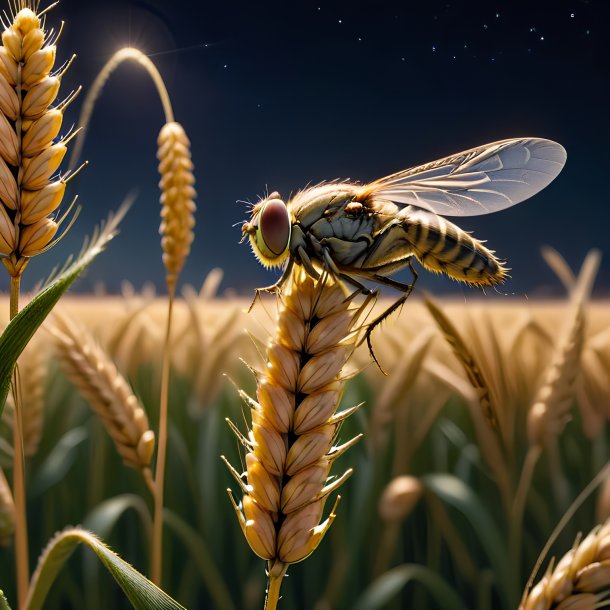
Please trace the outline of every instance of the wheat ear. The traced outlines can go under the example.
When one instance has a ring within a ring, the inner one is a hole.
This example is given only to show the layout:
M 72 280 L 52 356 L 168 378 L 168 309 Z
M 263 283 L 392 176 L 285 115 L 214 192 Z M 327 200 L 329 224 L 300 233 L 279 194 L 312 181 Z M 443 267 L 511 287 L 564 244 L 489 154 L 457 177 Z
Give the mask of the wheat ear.
M 163 260 L 167 274 L 166 280 L 170 292 L 174 292 L 178 277 L 190 250 L 194 235 L 193 230 L 195 223 L 194 214 L 196 193 L 194 187 L 195 181 L 190 151 L 190 142 L 182 126 L 176 122 L 169 122 L 162 127 L 158 139 L 159 172 L 161 176 L 159 186 L 161 190 L 162 220 L 160 231 L 162 238 Z
M 587 537 L 576 543 L 572 549 L 560 559 L 556 566 L 550 566 L 543 578 L 529 591 L 525 592 L 518 610 L 596 610 L 610 594 L 610 520 L 594 529 Z
M 150 465 L 155 447 L 155 436 L 149 425 L 145 411 L 127 382 L 118 371 L 114 364 L 84 328 L 65 318 L 56 316 L 51 332 L 55 339 L 55 345 L 61 366 L 68 378 L 79 390 L 103 424 L 114 443 L 125 464 L 141 472 L 148 487 L 154 493 Z
M 477 391 L 481 408 L 490 426 L 496 431 L 498 426 L 498 418 L 493 393 L 479 363 L 451 321 L 431 299 L 426 299 L 425 304 L 463 368 L 471 384 Z
M 21 9 L 14 16 L 11 24 L 4 23 L 0 55 L 0 256 L 11 277 L 20 277 L 30 258 L 47 250 L 56 242 L 55 235 L 70 210 L 62 216 L 55 214 L 63 198 L 67 181 L 65 176 L 52 179 L 65 155 L 70 137 L 56 140 L 61 129 L 64 111 L 79 91 L 74 92 L 57 105 L 52 106 L 58 94 L 61 79 L 72 59 L 52 75 L 56 56 L 56 44 L 60 33 L 44 31 L 43 19 L 21 1 Z
M 338 497 L 328 517 L 321 522 L 327 496 L 340 486 L 353 472 L 349 469 L 336 479 L 328 479 L 333 461 L 357 441 L 357 437 L 337 446 L 335 444 L 341 422 L 358 408 L 353 407 L 337 413 L 344 382 L 341 371 L 355 347 L 358 321 L 364 306 L 355 307 L 339 285 L 326 276 L 316 282 L 299 268 L 288 278 L 286 291 L 279 297 L 279 314 L 275 336 L 268 345 L 265 371 L 257 373 L 257 401 L 240 392 L 251 409 L 252 427 L 246 438 L 231 424 L 232 428 L 246 449 L 246 472 L 240 474 L 224 459 L 244 494 L 239 507 L 229 489 L 229 494 L 246 540 L 257 555 L 266 560 L 269 582 L 265 608 L 271 610 L 276 609 L 282 579 L 289 565 L 304 559 L 313 552 L 334 520 Z
M 585 305 L 593 284 L 599 263 L 599 252 L 591 251 L 586 258 L 578 277 L 572 288 L 570 317 L 555 346 L 551 361 L 545 373 L 543 381 L 527 416 L 527 432 L 529 445 L 521 472 L 513 503 L 511 543 L 513 565 L 517 564 L 520 551 L 523 515 L 528 494 L 535 468 L 544 448 L 547 451 L 552 474 L 551 479 L 557 501 L 567 503 L 567 496 L 559 461 L 556 443 L 569 418 L 569 410 L 574 401 L 576 377 L 580 369 L 580 361 L 584 343 L 586 315 Z

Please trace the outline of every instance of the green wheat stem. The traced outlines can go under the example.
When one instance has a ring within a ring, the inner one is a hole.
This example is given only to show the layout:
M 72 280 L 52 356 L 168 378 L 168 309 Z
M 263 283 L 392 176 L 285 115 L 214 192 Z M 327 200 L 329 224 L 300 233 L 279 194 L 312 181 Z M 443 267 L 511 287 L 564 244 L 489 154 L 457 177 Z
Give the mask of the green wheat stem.
M 162 574 L 162 553 L 164 490 L 167 450 L 168 422 L 168 406 L 170 363 L 170 349 L 171 325 L 175 292 L 174 288 L 170 286 L 168 301 L 168 311 L 163 351 L 163 355 L 158 434 L 157 456 L 153 489 L 154 505 L 153 528 L 152 532 L 151 579 L 155 584 L 160 585 Z
M 27 521 L 26 508 L 24 451 L 22 411 L 18 381 L 18 371 L 16 367 L 13 373 L 12 389 L 14 401 L 13 422 L 13 490 L 15 506 L 15 557 L 17 580 L 17 589 L 18 609 L 22 610 L 25 606 L 29 583 L 29 567 Z M 10 287 L 10 320 L 16 316 L 19 310 L 20 285 L 21 275 L 11 276 Z

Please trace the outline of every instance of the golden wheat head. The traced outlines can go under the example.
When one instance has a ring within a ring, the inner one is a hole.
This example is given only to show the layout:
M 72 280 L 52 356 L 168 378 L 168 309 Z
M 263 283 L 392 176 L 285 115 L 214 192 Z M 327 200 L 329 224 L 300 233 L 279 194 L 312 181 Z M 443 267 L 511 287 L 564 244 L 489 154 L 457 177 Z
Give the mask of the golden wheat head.
M 574 546 L 567 554 L 563 556 L 554 568 L 550 567 L 542 579 L 523 598 L 518 610 L 594 610 L 599 607 L 610 592 L 610 520 L 597 527 L 585 538 Z
M 362 310 L 347 299 L 341 287 L 329 279 L 315 281 L 298 268 L 290 277 L 286 291 L 280 296 L 279 317 L 275 336 L 268 345 L 266 369 L 258 374 L 257 401 L 241 393 L 251 408 L 252 426 L 247 439 L 232 426 L 246 449 L 246 472 L 242 475 L 229 465 L 231 471 L 242 490 L 243 496 L 240 506 L 231 498 L 243 532 L 253 551 L 268 562 L 270 573 L 282 566 L 301 561 L 314 551 L 335 518 L 335 505 L 326 519 L 321 521 L 327 497 L 351 475 L 351 468 L 334 480 L 328 477 L 334 460 L 356 441 L 358 437 L 336 446 L 340 423 L 358 407 L 336 413 L 345 382 L 341 372 L 355 345 L 357 320 Z
M 105 426 L 125 464 L 142 472 L 148 484 L 150 481 L 150 465 L 155 447 L 155 436 L 149 425 L 147 416 L 142 406 L 126 381 L 106 354 L 83 328 L 64 318 L 57 317 L 51 331 L 55 338 L 55 345 L 61 366 L 68 378 L 78 389 Z
M 53 178 L 65 155 L 68 138 L 56 140 L 62 125 L 64 110 L 78 92 L 52 107 L 58 94 L 61 78 L 70 63 L 52 74 L 56 57 L 56 44 L 60 33 L 45 30 L 43 18 L 22 2 L 11 23 L 3 23 L 2 44 L 0 48 L 0 257 L 12 277 L 18 277 L 32 257 L 52 247 L 58 228 L 70 211 L 59 217 L 56 212 L 62 200 L 66 186 L 65 176 Z
M 189 252 L 194 236 L 193 230 L 195 223 L 194 214 L 196 207 L 194 201 L 196 194 L 194 187 L 195 180 L 190 150 L 190 142 L 182 126 L 176 122 L 169 122 L 164 125 L 158 136 L 158 147 L 159 171 L 161 178 L 159 185 L 162 192 L 161 199 L 162 208 L 161 213 L 162 220 L 160 230 L 162 237 L 163 260 L 166 270 L 168 285 L 172 291 Z

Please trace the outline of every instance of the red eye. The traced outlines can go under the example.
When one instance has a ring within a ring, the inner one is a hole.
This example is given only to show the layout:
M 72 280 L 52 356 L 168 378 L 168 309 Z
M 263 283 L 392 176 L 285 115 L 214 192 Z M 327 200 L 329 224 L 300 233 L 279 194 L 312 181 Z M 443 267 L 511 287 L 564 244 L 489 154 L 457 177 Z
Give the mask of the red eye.
M 266 203 L 259 217 L 259 227 L 262 238 L 268 250 L 277 257 L 285 251 L 289 244 L 291 228 L 289 214 L 286 206 L 280 199 L 274 199 Z

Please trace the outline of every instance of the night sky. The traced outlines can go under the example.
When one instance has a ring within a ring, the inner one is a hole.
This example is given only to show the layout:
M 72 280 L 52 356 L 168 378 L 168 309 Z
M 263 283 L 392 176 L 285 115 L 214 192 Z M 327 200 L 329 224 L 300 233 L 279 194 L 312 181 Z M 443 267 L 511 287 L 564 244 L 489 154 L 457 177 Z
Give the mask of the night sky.
M 520 298 L 561 294 L 558 283 L 540 256 L 541 244 L 556 247 L 575 268 L 592 246 L 602 248 L 604 256 L 595 294 L 610 296 L 610 200 L 607 189 L 609 160 L 610 25 L 604 0 L 480 2 L 430 0 L 423 2 L 256 2 L 108 1 L 63 0 L 49 13 L 49 23 L 67 22 L 57 51 L 60 62 L 75 51 L 79 57 L 64 80 L 64 94 L 79 83 L 87 88 L 110 55 L 123 45 L 137 46 L 155 61 L 168 86 L 176 116 L 191 138 L 199 194 L 196 239 L 181 281 L 198 286 L 214 266 L 226 270 L 222 287 L 246 295 L 256 286 L 271 284 L 278 275 L 259 266 L 246 244 L 240 245 L 240 223 L 247 215 L 246 201 L 255 202 L 259 196 L 277 189 L 284 197 L 309 183 L 338 177 L 366 181 L 478 145 L 508 137 L 539 136 L 559 141 L 568 151 L 567 165 L 556 181 L 536 197 L 504 212 L 457 221 L 508 260 L 513 278 L 504 289 Z M 157 134 L 163 122 L 161 106 L 147 74 L 127 63 L 113 75 L 97 105 L 83 153 L 90 163 L 68 192 L 78 194 L 84 209 L 73 230 L 59 247 L 29 264 L 24 283 L 29 286 L 79 247 L 84 235 L 134 188 L 140 193 L 118 237 L 74 289 L 87 292 L 102 281 L 110 292 L 116 292 L 125 278 L 139 288 L 148 280 L 164 288 L 158 231 L 159 213 L 155 151 Z M 479 297 L 482 293 L 422 272 L 420 285 L 434 292 Z M 80 104 L 76 101 L 64 121 L 64 131 L 77 121 Z M 3 273 L 0 289 L 6 291 L 8 285 Z

